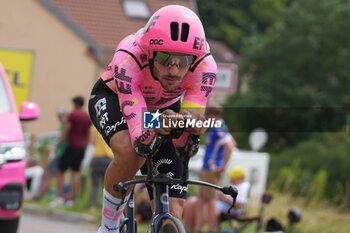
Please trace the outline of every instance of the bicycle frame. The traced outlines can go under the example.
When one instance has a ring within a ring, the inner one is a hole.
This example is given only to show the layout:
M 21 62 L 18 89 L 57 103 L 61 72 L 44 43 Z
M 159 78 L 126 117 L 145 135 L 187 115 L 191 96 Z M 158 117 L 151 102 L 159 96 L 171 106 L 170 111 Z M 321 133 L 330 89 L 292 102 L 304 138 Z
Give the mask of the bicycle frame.
M 178 184 L 186 185 L 190 184 L 195 185 L 200 185 L 216 189 L 226 194 L 230 194 L 233 199 L 233 208 L 237 195 L 237 189 L 232 187 L 233 186 L 222 187 L 202 181 L 188 180 L 188 166 L 189 160 L 198 149 L 199 137 L 198 137 L 195 143 L 191 144 L 181 152 L 185 153 L 183 163 L 182 175 L 180 179 L 176 179 L 166 176 L 166 174 L 160 174 L 156 176 L 153 175 L 153 165 L 152 156 L 148 155 L 157 152 L 156 150 L 146 156 L 147 170 L 147 176 L 142 176 L 142 178 L 123 182 L 113 185 L 113 189 L 121 193 L 122 195 L 122 203 L 130 185 L 133 185 L 143 183 L 151 185 L 153 189 L 154 205 L 154 212 L 151 220 L 151 224 L 148 232 L 153 233 L 158 233 L 162 221 L 171 217 L 169 205 L 169 185 Z M 128 215 L 121 225 L 121 229 L 127 224 L 127 233 L 136 233 L 136 224 L 134 208 L 134 198 L 132 194 L 127 205 L 127 209 Z
M 161 177 L 155 177 L 151 179 L 137 179 L 119 183 L 118 185 L 122 186 L 125 188 L 131 185 L 143 183 L 152 184 L 153 188 L 154 204 L 154 213 L 152 218 L 149 232 L 154 233 L 158 232 L 160 224 L 163 220 L 170 217 L 169 200 L 169 185 L 180 184 L 187 185 L 185 184 L 206 186 L 207 187 L 216 189 L 222 192 L 224 192 L 225 187 L 221 187 L 216 185 L 205 182 L 193 180 L 171 179 L 165 177 L 159 176 Z M 122 223 L 121 228 L 127 225 L 128 233 L 136 233 L 135 215 L 133 207 L 134 207 L 133 202 L 133 195 L 131 195 L 127 207 L 127 218 L 123 221 L 127 223 Z M 132 204 L 129 203 L 132 202 Z

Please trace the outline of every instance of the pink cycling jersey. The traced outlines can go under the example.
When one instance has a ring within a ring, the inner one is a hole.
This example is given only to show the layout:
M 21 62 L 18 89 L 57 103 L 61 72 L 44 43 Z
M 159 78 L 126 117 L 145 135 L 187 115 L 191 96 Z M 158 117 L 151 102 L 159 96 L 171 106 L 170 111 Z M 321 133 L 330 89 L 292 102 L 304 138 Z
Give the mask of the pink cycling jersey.
M 165 90 L 160 83 L 151 74 L 148 57 L 146 55 L 135 42 L 135 35 L 130 35 L 121 41 L 116 50 L 113 59 L 101 77 L 112 91 L 113 90 L 118 96 L 123 115 L 127 123 L 132 143 L 139 137 L 143 135 L 147 139 L 153 138 L 153 131 L 143 129 L 143 111 L 152 111 L 164 108 L 173 104 L 178 101 L 183 93 L 185 92 L 183 100 L 181 105 L 181 109 L 190 108 L 200 108 L 203 113 L 204 111 L 208 97 L 214 86 L 217 72 L 217 67 L 213 57 L 209 54 L 199 58 L 193 63 L 178 89 L 174 91 Z M 146 145 L 150 140 L 145 140 Z

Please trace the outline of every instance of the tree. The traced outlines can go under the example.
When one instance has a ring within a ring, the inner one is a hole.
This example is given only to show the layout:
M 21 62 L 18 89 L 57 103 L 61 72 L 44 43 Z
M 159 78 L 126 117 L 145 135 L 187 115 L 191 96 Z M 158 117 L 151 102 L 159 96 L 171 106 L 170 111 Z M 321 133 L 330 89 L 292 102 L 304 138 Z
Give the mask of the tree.
M 342 0 L 295 0 L 283 15 L 283 22 L 264 34 L 257 35 L 247 39 L 242 51 L 243 61 L 240 75 L 249 86 L 248 92 L 232 96 L 228 100 L 226 106 L 241 108 L 245 107 L 262 108 L 267 108 L 268 115 L 265 111 L 255 111 L 253 115 L 249 114 L 231 118 L 229 125 L 241 125 L 244 131 L 263 126 L 275 128 L 277 123 L 283 133 L 283 140 L 296 140 L 301 135 L 296 135 L 291 131 L 302 132 L 328 131 L 341 130 L 345 123 L 346 110 L 344 106 L 348 106 L 350 102 L 350 78 L 350 67 L 347 63 L 350 58 L 350 41 L 347 36 L 350 29 L 350 3 Z M 281 133 L 275 137 L 281 139 Z M 317 117 L 321 117 L 321 123 Z
M 283 10 L 287 1 L 285 0 L 218 0 L 214 1 L 202 0 L 197 0 L 197 3 L 200 16 L 207 33 L 207 37 L 225 42 L 229 46 L 234 50 L 239 53 L 243 42 L 247 37 L 264 32 L 271 27 L 280 21 Z

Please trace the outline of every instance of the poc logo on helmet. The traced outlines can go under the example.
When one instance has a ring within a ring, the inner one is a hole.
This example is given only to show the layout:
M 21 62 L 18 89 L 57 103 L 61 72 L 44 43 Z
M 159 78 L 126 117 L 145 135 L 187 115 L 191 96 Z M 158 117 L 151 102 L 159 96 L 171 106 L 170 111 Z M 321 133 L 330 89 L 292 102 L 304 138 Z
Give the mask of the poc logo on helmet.
M 160 40 L 156 39 L 150 39 L 150 45 L 163 45 L 163 41 L 161 38 Z

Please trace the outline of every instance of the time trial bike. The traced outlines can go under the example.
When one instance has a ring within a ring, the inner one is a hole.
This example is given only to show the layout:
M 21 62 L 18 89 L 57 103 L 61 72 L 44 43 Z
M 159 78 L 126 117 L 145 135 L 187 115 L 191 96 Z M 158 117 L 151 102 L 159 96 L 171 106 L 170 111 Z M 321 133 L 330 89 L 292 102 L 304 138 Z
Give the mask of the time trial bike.
M 121 203 L 123 203 L 128 189 L 132 185 L 143 183 L 151 185 L 153 190 L 154 204 L 154 211 L 148 231 L 148 233 L 184 233 L 186 232 L 181 221 L 170 214 L 169 205 L 169 186 L 178 184 L 183 185 L 200 185 L 219 190 L 223 193 L 230 195 L 233 199 L 233 203 L 229 211 L 234 207 L 238 192 L 236 187 L 230 186 L 221 187 L 217 185 L 205 182 L 188 179 L 188 165 L 190 158 L 198 152 L 200 139 L 197 135 L 189 135 L 189 141 L 185 147 L 177 148 L 177 154 L 183 157 L 182 175 L 181 178 L 172 178 L 165 174 L 154 175 L 152 158 L 158 151 L 161 145 L 170 140 L 177 138 L 182 134 L 182 131 L 173 130 L 171 135 L 161 135 L 157 134 L 150 145 L 145 145 L 138 141 L 135 142 L 135 151 L 141 156 L 146 157 L 147 171 L 147 175 L 145 176 L 138 177 L 133 180 L 118 183 L 113 186 L 114 190 L 122 194 L 122 199 Z M 133 192 L 132 192 L 126 207 L 126 214 L 122 220 L 120 226 L 120 232 L 127 233 L 137 233 L 137 223 L 135 218 L 134 199 Z

